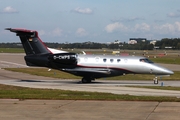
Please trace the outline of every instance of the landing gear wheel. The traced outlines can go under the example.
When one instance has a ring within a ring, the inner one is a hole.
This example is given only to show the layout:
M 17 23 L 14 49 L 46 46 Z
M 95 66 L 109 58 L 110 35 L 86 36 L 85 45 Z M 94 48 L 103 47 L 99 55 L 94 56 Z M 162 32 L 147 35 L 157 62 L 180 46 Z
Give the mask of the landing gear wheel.
M 91 83 L 91 79 L 86 78 L 82 78 L 82 83 Z
M 153 80 L 154 80 L 154 84 L 158 84 L 158 80 L 156 76 Z

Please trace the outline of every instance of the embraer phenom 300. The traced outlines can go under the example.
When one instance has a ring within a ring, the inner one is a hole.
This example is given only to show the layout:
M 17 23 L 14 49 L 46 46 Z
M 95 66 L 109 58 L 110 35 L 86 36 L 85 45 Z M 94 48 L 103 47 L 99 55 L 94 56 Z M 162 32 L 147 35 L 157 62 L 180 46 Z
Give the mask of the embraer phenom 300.
M 38 32 L 33 30 L 19 29 L 6 28 L 6 30 L 10 30 L 12 32 L 16 33 L 16 34 L 20 39 L 26 54 L 24 58 L 28 66 L 33 66 L 46 67 L 59 70 L 73 74 L 78 76 L 82 76 L 82 83 L 89 83 L 97 78 L 116 76 L 127 74 L 144 74 L 165 75 L 169 75 L 174 74 L 172 71 L 157 65 L 148 59 L 144 57 L 132 56 L 126 56 L 104 55 L 95 55 L 79 54 L 48 48 L 41 40 L 38 36 Z

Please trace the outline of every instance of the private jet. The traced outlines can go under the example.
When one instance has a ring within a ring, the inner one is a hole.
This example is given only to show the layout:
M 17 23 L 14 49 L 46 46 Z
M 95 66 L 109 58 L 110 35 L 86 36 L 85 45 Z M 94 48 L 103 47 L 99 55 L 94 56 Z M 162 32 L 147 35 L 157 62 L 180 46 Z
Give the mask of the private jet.
M 174 74 L 173 71 L 169 70 L 154 63 L 145 57 L 136 56 L 106 55 L 101 55 L 79 54 L 55 49 L 47 47 L 38 36 L 38 32 L 34 30 L 20 29 L 7 28 L 4 30 L 8 30 L 15 33 L 17 37 L 18 35 L 20 39 L 26 54 L 26 56 L 24 56 L 25 61 L 28 66 L 32 66 L 45 67 L 52 69 L 55 69 L 73 74 L 78 76 L 82 76 L 82 83 L 89 83 L 98 78 L 103 78 L 107 77 L 118 76 L 128 74 L 149 74 L 157 76 L 171 75 Z M 158 83 L 158 81 L 155 82 Z

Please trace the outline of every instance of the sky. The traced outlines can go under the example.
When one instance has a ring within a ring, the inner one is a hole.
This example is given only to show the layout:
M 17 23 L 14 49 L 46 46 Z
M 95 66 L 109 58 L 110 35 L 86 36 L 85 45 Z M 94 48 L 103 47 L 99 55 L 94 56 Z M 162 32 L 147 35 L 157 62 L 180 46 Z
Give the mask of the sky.
M 0 43 L 15 42 L 20 42 L 18 37 L 14 33 L 4 30 L 6 28 L 21 28 L 31 30 L 35 30 L 39 32 L 39 37 L 45 42 L 71 43 L 78 42 L 87 42 L 87 41 L 103 43 L 109 42 L 113 42 L 116 40 L 123 42 L 128 42 L 130 38 L 145 38 L 149 40 L 160 40 L 163 38 L 180 38 L 180 0 L 0 0 Z

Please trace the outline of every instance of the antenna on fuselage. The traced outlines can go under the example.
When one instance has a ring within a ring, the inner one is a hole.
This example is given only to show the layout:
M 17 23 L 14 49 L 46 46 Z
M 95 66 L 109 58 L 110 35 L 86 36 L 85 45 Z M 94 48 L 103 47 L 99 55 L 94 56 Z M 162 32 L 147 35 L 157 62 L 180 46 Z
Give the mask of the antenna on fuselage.
M 81 52 L 85 55 L 86 55 L 86 52 L 84 51 Z

